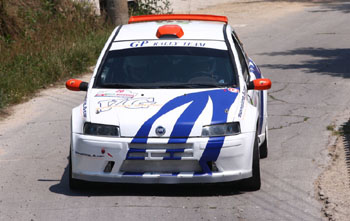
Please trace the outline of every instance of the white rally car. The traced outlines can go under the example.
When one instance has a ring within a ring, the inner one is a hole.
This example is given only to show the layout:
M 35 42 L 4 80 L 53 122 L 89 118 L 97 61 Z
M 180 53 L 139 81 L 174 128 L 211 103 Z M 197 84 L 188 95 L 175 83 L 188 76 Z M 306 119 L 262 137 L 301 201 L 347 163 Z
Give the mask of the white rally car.
M 259 159 L 267 156 L 267 136 L 266 89 L 271 88 L 271 80 L 263 79 L 259 69 L 243 50 L 242 45 L 233 29 L 227 24 L 227 18 L 222 16 L 202 15 L 173 15 L 132 16 L 128 24 L 117 27 L 110 36 L 99 58 L 90 83 L 74 79 L 68 80 L 65 84 L 69 90 L 87 91 L 85 102 L 72 110 L 69 183 L 71 188 L 77 188 L 84 181 L 130 183 L 208 183 L 241 180 L 245 188 L 255 190 L 260 188 L 260 176 Z

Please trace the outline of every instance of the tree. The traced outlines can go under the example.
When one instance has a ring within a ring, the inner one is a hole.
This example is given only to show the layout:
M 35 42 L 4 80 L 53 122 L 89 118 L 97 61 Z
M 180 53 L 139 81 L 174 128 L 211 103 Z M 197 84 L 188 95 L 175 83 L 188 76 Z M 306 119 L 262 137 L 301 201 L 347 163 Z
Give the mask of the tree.
M 128 21 L 129 16 L 128 15 L 128 11 L 127 0 L 105 0 L 106 4 L 106 9 L 108 17 L 109 17 L 114 25 L 118 25 L 127 23 Z

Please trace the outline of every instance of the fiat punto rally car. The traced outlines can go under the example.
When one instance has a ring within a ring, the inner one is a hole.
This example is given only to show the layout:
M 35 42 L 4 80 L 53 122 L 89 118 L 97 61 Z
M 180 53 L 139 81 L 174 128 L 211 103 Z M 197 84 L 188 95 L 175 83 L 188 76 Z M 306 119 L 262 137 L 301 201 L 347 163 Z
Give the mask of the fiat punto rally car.
M 267 157 L 267 133 L 266 92 L 271 86 L 271 80 L 263 78 L 258 67 L 244 52 L 242 45 L 233 29 L 227 23 L 227 18 L 222 16 L 200 15 L 152 15 L 131 17 L 128 24 L 117 27 L 110 36 L 99 58 L 90 83 L 74 79 L 66 81 L 67 89 L 87 91 L 85 101 L 72 111 L 72 122 L 69 181 L 71 188 L 77 188 L 82 181 L 133 183 L 210 183 L 242 180 L 242 186 L 257 191 L 260 187 L 259 158 Z

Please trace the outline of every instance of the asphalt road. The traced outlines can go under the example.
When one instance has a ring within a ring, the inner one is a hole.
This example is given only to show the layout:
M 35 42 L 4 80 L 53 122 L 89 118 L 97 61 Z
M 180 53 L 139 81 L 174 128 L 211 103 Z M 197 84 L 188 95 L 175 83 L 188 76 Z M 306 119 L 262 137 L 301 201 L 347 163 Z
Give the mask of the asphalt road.
M 43 91 L 40 96 L 16 107 L 14 114 L 4 121 L 0 122 L 0 220 L 188 220 L 322 220 L 321 203 L 316 200 L 314 182 L 327 164 L 327 149 L 329 132 L 325 129 L 338 117 L 349 113 L 350 93 L 350 40 L 350 3 L 343 3 L 314 6 L 293 12 L 265 24 L 237 24 L 237 30 L 250 56 L 259 64 L 265 76 L 272 79 L 273 87 L 269 92 L 269 157 L 261 161 L 262 177 L 262 190 L 254 192 L 241 192 L 236 186 L 229 187 L 221 185 L 96 185 L 78 192 L 69 191 L 68 180 L 69 125 L 71 108 L 79 104 L 85 95 L 81 92 L 74 93 L 59 87 Z

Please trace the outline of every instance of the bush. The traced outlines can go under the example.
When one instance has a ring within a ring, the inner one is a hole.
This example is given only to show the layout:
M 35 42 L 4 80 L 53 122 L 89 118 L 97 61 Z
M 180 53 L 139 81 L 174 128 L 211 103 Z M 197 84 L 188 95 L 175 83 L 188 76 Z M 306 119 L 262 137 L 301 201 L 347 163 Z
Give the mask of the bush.
M 158 14 L 170 14 L 172 13 L 172 9 L 171 9 L 169 0 L 139 0 L 134 2 L 136 3 L 129 6 L 129 14 L 132 15 L 139 15 Z

